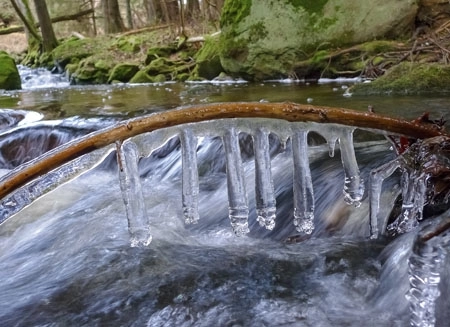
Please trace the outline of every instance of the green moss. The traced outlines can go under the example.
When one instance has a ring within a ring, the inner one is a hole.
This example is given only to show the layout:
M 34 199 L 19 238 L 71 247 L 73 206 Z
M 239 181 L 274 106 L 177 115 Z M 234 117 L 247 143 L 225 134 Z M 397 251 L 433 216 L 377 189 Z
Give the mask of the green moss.
M 267 37 L 268 33 L 265 26 L 263 21 L 260 21 L 250 26 L 249 30 L 249 34 L 248 38 L 249 42 L 257 42 L 257 41 L 266 37 Z
M 139 51 L 141 47 L 140 40 L 136 38 L 130 37 L 120 37 L 113 45 L 117 46 L 119 49 L 125 52 L 132 53 L 136 53 Z
M 356 95 L 377 94 L 411 94 L 434 93 L 450 92 L 450 66 L 434 63 L 430 63 L 422 64 L 405 62 L 391 68 L 388 72 L 371 83 L 358 84 L 351 88 L 351 92 Z
M 145 64 L 148 65 L 154 60 L 163 57 L 168 57 L 176 52 L 176 48 L 171 46 L 161 46 L 159 47 L 153 47 L 147 50 L 147 56 L 146 54 Z
M 153 83 L 154 81 L 152 77 L 148 75 L 145 71 L 139 71 L 130 79 L 129 83 Z
M 328 0 L 288 0 L 288 4 L 289 2 L 293 7 L 297 8 L 301 7 L 302 8 L 309 13 L 312 14 L 316 13 L 317 14 L 321 13 L 326 4 L 327 4 Z
M 367 42 L 361 44 L 361 50 L 369 54 L 375 55 L 378 54 L 391 51 L 394 50 L 397 44 L 395 41 L 377 40 L 373 41 Z
M 125 63 L 121 64 L 117 64 L 113 69 L 108 80 L 109 83 L 113 81 L 127 82 L 139 71 L 139 67 L 134 64 Z
M 250 14 L 251 4 L 252 6 L 252 0 L 226 0 L 223 6 L 221 15 L 220 24 L 222 26 L 232 25 L 236 26 L 238 24 L 246 17 Z
M 207 38 L 204 43 L 202 47 L 195 56 L 197 64 L 194 73 L 195 77 L 200 77 L 208 79 L 212 79 L 222 72 L 223 68 L 220 61 L 219 48 L 219 38 Z
M 58 63 L 64 67 L 69 63 L 79 62 L 80 60 L 91 56 L 100 50 L 98 46 L 102 44 L 96 39 L 88 39 L 90 38 L 82 39 L 72 38 L 62 43 L 52 51 L 52 56 Z

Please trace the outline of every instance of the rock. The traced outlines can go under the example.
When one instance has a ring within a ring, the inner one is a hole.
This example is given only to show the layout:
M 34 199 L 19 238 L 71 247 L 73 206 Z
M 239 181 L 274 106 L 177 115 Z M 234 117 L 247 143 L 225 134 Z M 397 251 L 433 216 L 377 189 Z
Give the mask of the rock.
M 134 64 L 124 63 L 122 64 L 117 64 L 113 69 L 109 77 L 108 82 L 109 83 L 113 81 L 118 81 L 126 83 L 127 82 L 139 71 L 139 67 Z
M 202 47 L 196 55 L 195 58 L 197 65 L 194 74 L 196 76 L 210 80 L 214 78 L 224 71 L 220 61 L 219 42 L 219 38 L 207 38 L 204 43 Z
M 8 90 L 12 90 L 21 89 L 21 81 L 19 73 L 15 63 L 13 59 L 4 51 L 0 51 L 0 89 Z
M 294 1 L 293 0 L 280 2 L 268 0 L 227 0 L 224 5 L 221 18 L 221 37 L 220 57 L 222 66 L 226 72 L 254 80 L 283 77 L 297 74 L 293 69 L 295 62 L 305 60 L 321 47 L 329 48 L 347 46 L 375 39 L 404 37 L 412 34 L 415 18 L 418 8 L 415 0 L 399 0 L 394 2 L 389 0 L 357 1 L 340 0 Z
M 80 61 L 75 71 L 71 76 L 71 84 L 103 84 L 107 82 L 110 69 L 109 65 L 106 61 L 102 60 L 96 61 L 94 57 L 89 57 Z M 72 71 L 73 67 L 68 65 Z
M 139 71 L 130 79 L 129 83 L 153 83 L 154 81 L 152 77 L 148 75 L 145 71 Z
M 145 64 L 148 65 L 154 60 L 163 57 L 169 57 L 169 56 L 177 51 L 176 48 L 169 46 L 164 46 L 160 47 L 155 47 L 148 49 L 147 54 L 145 61 Z

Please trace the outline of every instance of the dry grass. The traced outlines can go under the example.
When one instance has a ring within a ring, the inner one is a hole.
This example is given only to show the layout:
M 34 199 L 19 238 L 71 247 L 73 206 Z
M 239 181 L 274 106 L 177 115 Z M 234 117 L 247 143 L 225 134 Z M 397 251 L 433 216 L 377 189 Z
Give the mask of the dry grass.
M 0 35 L 0 50 L 3 50 L 10 54 L 20 54 L 26 51 L 27 49 L 27 42 L 26 38 L 25 33 L 13 33 L 5 35 Z

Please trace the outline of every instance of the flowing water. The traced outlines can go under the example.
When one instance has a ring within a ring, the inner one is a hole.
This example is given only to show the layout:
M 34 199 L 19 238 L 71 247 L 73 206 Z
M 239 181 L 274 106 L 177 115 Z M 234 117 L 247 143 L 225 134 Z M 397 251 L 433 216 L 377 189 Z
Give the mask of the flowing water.
M 96 155 L 102 161 L 89 171 L 40 198 L 0 225 L 0 326 L 418 326 L 446 326 L 450 315 L 448 272 L 450 265 L 446 252 L 449 236 L 445 234 L 423 244 L 418 239 L 426 226 L 394 238 L 370 239 L 369 201 L 366 194 L 360 199 L 360 184 L 348 186 L 353 195 L 343 194 L 346 172 L 356 170 L 341 161 L 341 152 L 355 152 L 362 185 L 369 180 L 370 172 L 395 158 L 390 145 L 382 136 L 356 130 L 351 148 L 337 146 L 333 157 L 323 135 L 333 133 L 325 125 L 321 133 L 309 132 L 312 125 L 303 125 L 288 140 L 282 136 L 286 126 L 258 120 L 256 128 L 239 134 L 232 128 L 222 133 L 203 133 L 197 125 L 178 131 L 143 136 L 123 145 L 120 156 L 125 173 L 119 173 L 114 146 Z M 0 93 L 0 107 L 3 119 L 1 167 L 5 172 L 23 162 L 69 140 L 123 119 L 191 104 L 230 101 L 290 101 L 366 110 L 370 104 L 378 112 L 412 119 L 429 110 L 434 117 L 450 118 L 446 97 L 349 97 L 343 96 L 348 81 L 322 83 L 314 85 L 295 82 L 175 84 L 94 86 L 69 86 L 60 80 L 56 85 L 46 74 L 36 82 L 34 72 L 22 72 L 22 77 L 30 76 L 23 91 Z M 134 217 L 149 219 L 151 241 L 148 246 L 130 246 L 129 221 L 130 211 Z M 380 214 L 387 216 L 399 191 L 400 174 L 393 174 L 382 186 Z M 132 153 L 154 145 L 152 138 L 169 140 L 137 162 Z M 127 171 L 139 171 L 139 184 L 127 182 Z M 138 207 L 129 208 L 134 199 L 126 194 L 139 195 Z M 255 178 L 269 167 L 272 176 Z M 197 148 L 196 164 L 182 166 L 194 160 L 193 148 Z M 448 215 L 444 214 L 434 221 L 444 221 Z M 242 209 L 249 214 L 243 221 Z M 308 224 L 314 212 L 314 225 Z M 238 187 L 227 189 L 227 182 Z M 199 190 L 185 186 L 197 184 Z M 240 158 L 242 166 L 233 166 Z

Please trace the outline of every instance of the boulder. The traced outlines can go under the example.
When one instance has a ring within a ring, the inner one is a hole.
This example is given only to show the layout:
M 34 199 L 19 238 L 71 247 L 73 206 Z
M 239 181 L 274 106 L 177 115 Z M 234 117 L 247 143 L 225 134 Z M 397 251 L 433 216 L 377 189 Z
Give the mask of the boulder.
M 221 63 L 226 72 L 255 80 L 297 75 L 293 68 L 297 61 L 304 60 L 320 49 L 347 46 L 371 40 L 403 37 L 412 35 L 418 7 L 416 0 L 399 0 L 395 1 L 385 0 L 361 1 L 335 0 L 318 0 L 314 1 L 298 0 L 279 1 L 265 0 L 227 0 L 224 5 L 221 18 L 221 43 L 220 55 Z
M 113 81 L 127 82 L 139 71 L 139 67 L 135 64 L 123 63 L 121 64 L 117 64 L 113 69 L 110 75 L 108 82 L 109 83 Z
M 0 89 L 8 90 L 12 90 L 21 89 L 21 81 L 19 73 L 15 63 L 13 59 L 4 51 L 0 51 Z

